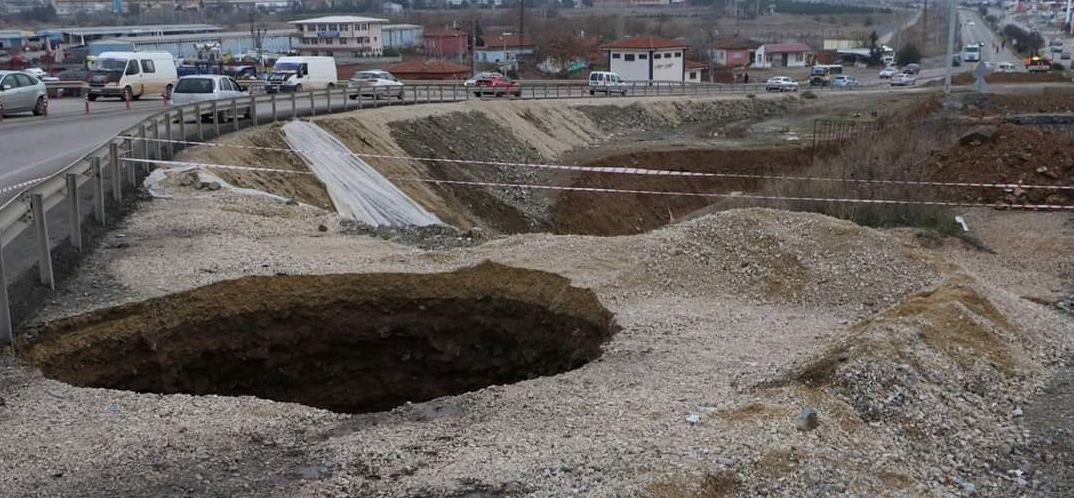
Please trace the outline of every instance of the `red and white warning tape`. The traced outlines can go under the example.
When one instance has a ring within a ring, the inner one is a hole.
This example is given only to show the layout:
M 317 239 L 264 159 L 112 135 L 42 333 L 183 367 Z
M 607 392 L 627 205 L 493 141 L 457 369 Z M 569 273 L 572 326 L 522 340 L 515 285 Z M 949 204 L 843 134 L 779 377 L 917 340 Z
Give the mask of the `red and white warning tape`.
M 563 191 L 690 197 L 746 199 L 766 201 L 785 201 L 888 205 L 910 205 L 958 207 L 993 208 L 1016 210 L 1049 211 L 1074 211 L 1074 205 L 1036 204 L 990 204 L 950 201 L 846 198 L 835 198 L 765 195 L 735 192 L 725 193 L 666 191 L 544 185 L 492 182 L 484 182 L 444 180 L 416 177 L 386 177 L 390 180 L 396 181 L 468 186 Z M 212 168 L 288 174 L 313 174 L 308 172 L 246 166 L 222 165 L 192 162 L 139 159 L 123 159 L 133 162 L 180 167 Z
M 753 174 L 743 173 L 716 173 L 622 167 L 608 167 L 478 160 L 451 159 L 382 154 L 348 153 L 343 155 L 367 159 L 388 159 L 456 164 L 518 167 L 609 174 L 618 174 L 661 177 L 719 178 L 757 180 L 834 182 L 879 185 L 924 186 L 962 188 L 998 188 L 1007 189 L 1074 190 L 1074 185 L 1051 185 L 979 182 L 946 182 L 932 181 L 867 179 Z M 161 139 L 145 138 L 146 141 L 157 141 L 191 145 L 296 153 L 309 153 L 326 154 L 321 151 L 304 151 L 299 149 L 268 147 Z M 122 138 L 143 139 L 124 136 Z

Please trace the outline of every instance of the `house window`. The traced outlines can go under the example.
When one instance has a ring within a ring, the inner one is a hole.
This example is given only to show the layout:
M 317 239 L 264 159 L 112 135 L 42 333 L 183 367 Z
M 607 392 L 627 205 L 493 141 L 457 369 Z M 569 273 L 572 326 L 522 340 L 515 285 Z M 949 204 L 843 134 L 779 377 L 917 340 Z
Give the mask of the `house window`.
M 661 59 L 662 57 L 662 55 L 658 53 L 657 53 L 653 55 L 654 60 L 655 59 Z
M 620 59 L 620 54 L 618 53 L 613 53 L 612 55 L 612 59 Z
M 635 54 L 624 54 L 624 61 L 634 61 L 635 59 Z
M 692 71 L 691 73 L 690 71 L 689 79 L 693 80 L 696 79 L 697 79 L 697 73 L 696 71 Z
M 803 54 L 801 53 L 796 53 L 794 57 L 794 61 L 799 62 L 803 61 Z
M 638 59 L 641 60 L 646 60 L 647 58 L 647 54 L 638 54 Z
M 682 53 L 680 52 L 676 52 L 675 55 L 676 58 L 680 58 L 682 57 Z

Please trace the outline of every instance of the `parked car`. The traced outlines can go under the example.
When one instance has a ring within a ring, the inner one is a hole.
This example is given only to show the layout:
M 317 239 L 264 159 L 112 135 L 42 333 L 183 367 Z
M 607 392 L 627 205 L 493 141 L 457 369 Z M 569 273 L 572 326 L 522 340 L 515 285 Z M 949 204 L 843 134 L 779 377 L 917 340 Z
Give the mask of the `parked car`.
M 480 72 L 475 74 L 469 79 L 464 81 L 464 86 L 470 87 L 471 86 L 476 86 L 477 81 L 481 80 L 488 79 L 495 77 L 504 77 L 503 73 L 493 72 Z
M 952 57 L 952 66 L 956 67 L 961 66 L 961 57 L 957 54 Z
M 891 82 L 891 86 L 909 86 L 916 85 L 916 76 L 912 74 L 904 72 L 896 75 L 892 78 Z
M 354 100 L 360 97 L 371 97 L 377 99 L 384 97 L 393 97 L 403 100 L 405 93 L 404 84 L 389 72 L 381 70 L 357 71 L 349 80 L 347 93 L 350 99 Z
M 33 115 L 41 115 L 46 112 L 47 104 L 47 92 L 45 84 L 41 81 L 27 73 L 16 71 L 0 71 L 0 97 L 3 103 L 3 117 L 31 111 Z
M 799 91 L 799 86 L 798 82 L 789 77 L 783 76 L 776 76 L 771 78 L 766 81 L 765 86 L 766 91 L 770 92 L 775 91 L 781 92 L 788 91 Z
M 250 110 L 247 89 L 228 76 L 220 75 L 195 75 L 181 77 L 176 83 L 171 94 L 170 104 L 177 106 L 220 100 L 238 99 L 237 110 L 245 118 L 250 118 Z M 235 119 L 237 116 L 232 115 L 230 102 L 219 103 L 216 115 L 214 117 L 211 105 L 202 105 L 199 110 L 200 119 L 223 121 L 227 118 Z
M 516 97 L 521 97 L 522 92 L 520 83 L 500 75 L 483 79 L 479 79 L 475 82 L 474 89 L 474 95 L 480 97 L 484 95 L 493 95 L 497 97 L 512 95 Z
M 855 87 L 859 86 L 859 82 L 855 77 L 851 76 L 842 75 L 838 75 L 833 78 L 832 86 L 841 87 Z
M 904 73 L 915 75 L 919 74 L 921 69 L 919 64 L 915 63 L 907 64 L 903 70 Z
M 619 93 L 624 96 L 628 93 L 628 85 L 617 73 L 604 71 L 592 71 L 589 76 L 589 92 L 591 96 L 600 91 L 606 95 L 613 93 Z
M 1061 60 L 1071 60 L 1071 53 L 1069 52 L 1063 52 L 1060 57 Z
M 879 78 L 884 79 L 889 79 L 899 72 L 896 67 L 892 66 L 888 66 L 881 70 L 879 74 Z

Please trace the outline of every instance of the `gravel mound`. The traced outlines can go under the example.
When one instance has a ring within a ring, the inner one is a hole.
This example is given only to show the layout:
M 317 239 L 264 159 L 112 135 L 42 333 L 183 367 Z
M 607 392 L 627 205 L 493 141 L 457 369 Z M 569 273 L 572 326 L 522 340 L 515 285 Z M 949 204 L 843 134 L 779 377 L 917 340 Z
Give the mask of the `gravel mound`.
M 711 214 L 654 232 L 648 236 L 653 242 L 643 264 L 629 279 L 636 288 L 655 288 L 682 296 L 697 297 L 730 294 L 756 302 L 792 304 L 818 307 L 851 306 L 857 308 L 884 309 L 909 293 L 932 284 L 938 276 L 924 261 L 914 257 L 888 234 L 818 214 L 786 212 L 768 209 L 745 209 Z

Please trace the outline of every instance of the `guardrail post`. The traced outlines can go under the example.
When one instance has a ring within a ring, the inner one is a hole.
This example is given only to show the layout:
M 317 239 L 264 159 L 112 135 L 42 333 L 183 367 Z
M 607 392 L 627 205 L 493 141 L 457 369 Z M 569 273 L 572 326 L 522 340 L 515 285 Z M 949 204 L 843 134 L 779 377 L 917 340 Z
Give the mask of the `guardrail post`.
M 220 114 L 218 108 L 218 103 L 215 99 L 211 103 L 212 118 L 214 125 L 214 138 L 220 136 Z
M 124 165 L 117 162 L 115 171 L 119 174 L 124 166 L 126 169 L 127 181 L 131 186 L 135 186 L 137 181 L 136 178 L 136 168 L 141 166 L 145 167 L 147 163 L 142 163 L 128 162 Z M 129 152 L 130 157 L 134 158 L 140 158 L 134 153 L 132 145 L 129 139 L 125 142 L 126 148 Z M 139 159 L 150 159 L 149 155 L 144 155 Z
M 274 122 L 278 121 L 278 117 L 277 104 L 276 100 L 277 98 L 277 94 L 273 93 L 270 98 L 271 107 L 272 115 L 272 121 Z
M 331 94 L 332 87 L 330 86 L 326 88 L 327 113 L 329 114 L 332 113 L 332 92 Z
M 315 91 L 311 90 L 309 92 L 310 110 L 311 116 L 316 116 L 315 93 Z
M 143 123 L 139 125 L 138 138 L 141 151 L 141 158 L 149 158 L 149 149 L 147 139 L 146 125 Z M 134 152 L 133 144 L 131 143 L 130 139 L 125 139 L 126 150 Z
M 204 142 L 203 124 L 203 120 L 201 111 L 200 104 L 195 104 L 195 117 L 196 129 L 199 142 Z
M 160 139 L 160 123 L 155 117 L 152 123 L 152 134 L 155 144 L 155 155 L 153 158 L 158 160 L 162 159 L 163 155 L 163 143 Z
M 103 173 L 99 157 L 91 157 L 92 183 L 93 204 L 94 208 L 93 211 L 95 220 L 100 226 L 104 227 L 106 222 L 104 184 Z M 110 147 L 113 158 L 116 153 L 116 147 Z
M 67 197 L 70 220 L 70 235 L 69 240 L 71 245 L 80 252 L 82 249 L 81 218 L 78 193 L 78 178 L 76 173 L 68 173 L 65 175 L 67 188 Z
M 257 102 L 255 97 L 252 95 L 249 97 L 250 101 L 248 112 L 251 117 L 253 126 L 259 126 L 259 120 L 257 110 Z
M 174 149 L 172 129 L 172 118 L 170 112 L 165 115 L 165 133 L 167 142 L 165 144 L 167 152 L 167 156 L 170 161 L 174 156 Z
M 47 228 L 47 222 L 43 194 L 37 193 L 30 194 L 32 215 L 35 228 L 38 247 L 38 261 L 40 282 L 54 290 L 55 289 L 52 265 L 51 262 L 51 250 Z
M 11 344 L 13 340 L 12 327 L 9 301 L 6 283 L 6 273 L 3 262 L 2 251 L 0 251 L 0 346 L 4 345 Z
M 291 118 L 292 120 L 297 118 L 296 92 L 291 92 Z
M 122 198 L 121 175 L 118 150 L 112 157 L 110 172 L 112 187 L 112 195 L 113 199 L 117 204 L 122 202 Z
M 237 99 L 233 98 L 231 101 L 231 106 L 230 117 L 232 121 L 233 125 L 233 131 L 239 131 L 239 119 L 237 103 Z

